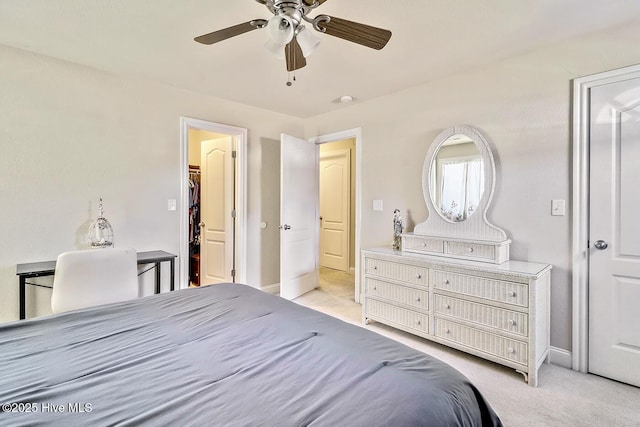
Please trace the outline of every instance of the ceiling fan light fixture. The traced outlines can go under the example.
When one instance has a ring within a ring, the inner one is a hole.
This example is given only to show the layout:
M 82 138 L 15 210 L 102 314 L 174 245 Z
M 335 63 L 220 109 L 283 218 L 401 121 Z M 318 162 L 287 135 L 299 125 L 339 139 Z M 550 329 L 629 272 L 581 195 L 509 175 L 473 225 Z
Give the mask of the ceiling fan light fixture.
M 320 43 L 320 39 L 314 32 L 309 30 L 304 26 L 299 26 L 297 32 L 296 38 L 302 50 L 304 58 L 308 58 L 312 54 Z
M 283 47 L 292 40 L 294 36 L 295 26 L 293 20 L 289 17 L 285 15 L 276 15 L 270 19 L 267 25 L 267 28 L 269 39 L 275 43 Z
M 264 45 L 265 49 L 273 55 L 278 59 L 282 60 L 285 59 L 285 46 L 287 45 L 282 45 L 277 43 L 270 39 L 267 39 L 267 40 Z

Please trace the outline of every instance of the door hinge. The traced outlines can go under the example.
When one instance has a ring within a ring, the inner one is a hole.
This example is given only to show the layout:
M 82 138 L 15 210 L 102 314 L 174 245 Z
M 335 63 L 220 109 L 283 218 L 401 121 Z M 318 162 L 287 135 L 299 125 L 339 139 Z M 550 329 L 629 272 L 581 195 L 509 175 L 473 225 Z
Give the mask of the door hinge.
M 236 272 L 235 268 L 234 270 L 233 268 L 231 271 L 231 276 L 233 280 L 235 280 Z
M 234 160 L 237 156 L 237 152 L 236 150 L 232 150 L 232 158 L 234 158 Z
M 236 218 L 237 213 L 235 209 L 234 208 L 231 212 L 231 214 L 232 218 Z

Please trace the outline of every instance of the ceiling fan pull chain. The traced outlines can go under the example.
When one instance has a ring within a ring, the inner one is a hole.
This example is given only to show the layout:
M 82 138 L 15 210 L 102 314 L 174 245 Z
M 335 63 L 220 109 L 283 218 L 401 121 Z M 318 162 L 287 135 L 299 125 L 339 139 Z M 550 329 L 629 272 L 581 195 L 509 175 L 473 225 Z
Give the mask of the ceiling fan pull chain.
M 292 86 L 291 76 L 291 72 L 288 72 L 288 79 L 286 83 L 287 86 Z M 291 46 L 292 45 L 288 44 L 285 46 L 285 50 L 286 50 L 288 55 L 292 54 L 291 53 Z M 293 60 L 295 61 L 295 59 Z M 293 63 L 295 64 L 295 62 Z
M 297 81 L 296 80 L 295 70 L 293 73 L 293 76 L 291 76 L 291 72 L 288 73 L 288 80 L 286 84 L 288 86 L 292 86 L 293 82 Z
M 286 84 L 288 86 L 292 86 L 292 80 L 296 82 L 296 77 L 295 73 L 296 69 L 296 59 L 297 55 L 293 54 L 295 55 L 292 55 L 293 69 L 293 77 L 291 80 L 291 72 L 289 72 L 289 76 L 288 80 Z M 291 54 L 292 47 L 289 43 L 284 49 L 288 49 L 290 54 Z

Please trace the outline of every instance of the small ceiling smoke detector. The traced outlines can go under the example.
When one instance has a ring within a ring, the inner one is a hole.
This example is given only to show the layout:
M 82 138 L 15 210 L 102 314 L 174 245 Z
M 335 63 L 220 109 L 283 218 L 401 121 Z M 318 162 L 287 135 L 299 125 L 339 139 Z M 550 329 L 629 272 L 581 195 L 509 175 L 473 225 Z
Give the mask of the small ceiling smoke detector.
M 340 102 L 343 103 L 348 103 L 353 101 L 353 97 L 348 95 L 343 95 L 345 96 L 340 97 Z

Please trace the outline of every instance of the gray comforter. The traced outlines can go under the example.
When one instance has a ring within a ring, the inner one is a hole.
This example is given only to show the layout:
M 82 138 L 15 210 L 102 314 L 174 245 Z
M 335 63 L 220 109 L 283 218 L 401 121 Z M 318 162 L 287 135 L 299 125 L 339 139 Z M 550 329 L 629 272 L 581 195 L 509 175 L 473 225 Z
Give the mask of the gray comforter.
M 0 426 L 74 425 L 233 426 L 463 426 L 500 425 L 499 419 L 475 387 L 466 378 L 447 364 L 375 333 L 243 285 L 226 284 L 179 291 L 106 306 L 0 325 Z

